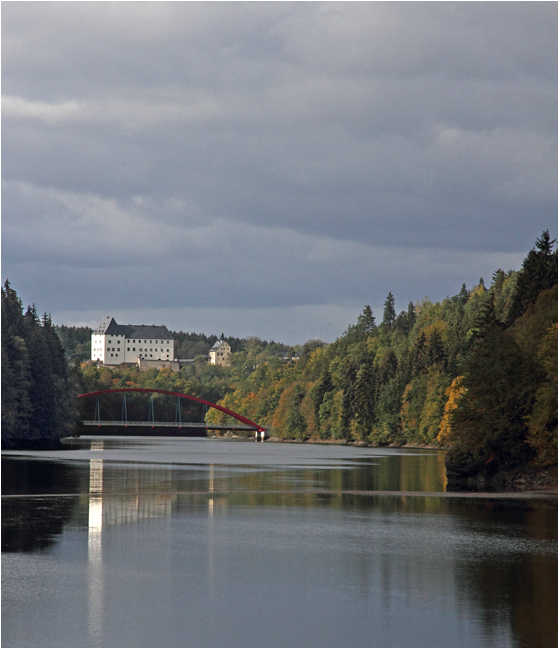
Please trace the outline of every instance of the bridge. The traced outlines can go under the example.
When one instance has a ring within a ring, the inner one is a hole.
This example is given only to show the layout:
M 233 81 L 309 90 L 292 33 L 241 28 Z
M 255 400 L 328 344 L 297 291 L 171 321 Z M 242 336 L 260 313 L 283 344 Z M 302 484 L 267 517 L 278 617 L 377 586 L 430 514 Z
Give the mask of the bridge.
M 265 439 L 265 428 L 233 411 L 204 399 L 173 391 L 157 389 L 133 388 L 117 388 L 83 393 L 76 397 L 81 398 L 98 397 L 95 408 L 95 415 L 93 420 L 83 420 L 82 425 L 87 428 L 92 427 L 130 427 L 160 429 L 170 429 L 177 433 L 177 429 L 196 430 L 223 430 L 254 431 L 257 439 Z M 226 414 L 232 418 L 232 422 L 216 424 L 204 422 L 182 422 L 180 402 L 181 398 L 202 404 L 205 408 L 204 415 L 208 408 L 214 408 Z M 148 420 L 141 421 L 129 420 L 126 398 L 127 393 L 146 393 L 151 394 L 149 405 Z M 122 420 L 101 420 L 99 397 L 101 395 L 123 393 Z M 155 421 L 153 394 L 162 394 L 177 397 L 177 403 L 175 413 L 175 421 Z

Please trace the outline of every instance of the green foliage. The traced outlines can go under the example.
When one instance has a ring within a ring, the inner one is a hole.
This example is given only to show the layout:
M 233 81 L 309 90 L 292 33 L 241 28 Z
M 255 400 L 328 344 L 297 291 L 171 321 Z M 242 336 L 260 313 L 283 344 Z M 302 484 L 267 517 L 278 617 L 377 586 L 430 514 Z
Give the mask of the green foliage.
M 62 345 L 49 316 L 39 319 L 34 306 L 28 308 L 24 316 L 21 301 L 7 280 L 2 289 L 2 447 L 43 446 L 53 445 L 61 438 L 71 433 L 75 420 L 74 392 Z
M 378 327 L 368 304 L 354 323 L 330 346 L 316 339 L 294 348 L 256 338 L 228 340 L 233 352 L 229 369 L 210 365 L 199 355 L 206 354 L 217 337 L 175 332 L 177 358 L 197 358 L 196 362 L 176 373 L 168 369 L 140 372 L 137 368 L 124 366 L 111 370 L 83 364 L 79 371 L 82 392 L 114 387 L 160 388 L 184 393 L 219 403 L 271 429 L 272 434 L 287 439 L 321 438 L 363 441 L 380 444 L 444 444 L 450 446 L 449 463 L 464 472 L 490 474 L 531 463 L 540 468 L 557 464 L 557 253 L 546 231 L 525 259 L 521 271 L 496 271 L 488 288 L 482 279 L 468 291 L 464 283 L 458 294 L 435 303 L 426 298 L 396 315 L 392 292 L 383 305 L 383 323 Z M 57 383 L 44 380 L 60 372 L 61 347 L 47 316 L 41 322 L 31 307 L 24 317 L 16 295 L 7 284 L 3 301 L 3 386 L 9 406 L 2 415 L 10 430 L 19 434 L 33 430 L 41 409 L 26 401 L 31 384 L 45 397 L 61 391 Z M 85 328 L 57 328 L 69 360 L 82 359 L 79 345 L 87 346 Z M 172 418 L 175 405 L 158 396 L 158 408 Z M 185 405 L 184 419 L 200 417 L 197 405 Z M 227 416 L 212 409 L 206 417 L 208 422 L 221 422 Z M 29 360 L 41 358 L 44 377 Z M 143 409 L 139 400 L 131 399 L 131 411 Z M 118 413 L 120 398 L 105 407 Z
M 462 387 L 466 390 L 458 399 L 451 417 L 452 442 L 454 446 L 449 461 L 451 465 L 459 463 L 468 468 L 469 473 L 493 474 L 499 469 L 513 469 L 527 463 L 532 457 L 531 449 L 527 443 L 527 432 L 525 420 L 530 414 L 534 401 L 536 388 L 544 378 L 541 369 L 517 344 L 511 332 L 504 332 L 497 324 L 489 326 L 477 343 L 464 367 Z
M 82 327 L 58 325 L 55 329 L 64 348 L 66 359 L 71 363 L 82 363 L 91 359 L 91 337 L 93 330 L 89 327 Z
M 395 301 L 392 293 L 390 291 L 384 304 L 383 320 L 383 324 L 388 327 L 391 327 L 395 321 L 396 317 L 395 306 Z
M 287 438 L 327 438 L 367 441 L 379 444 L 451 444 L 450 461 L 467 471 L 490 474 L 530 462 L 543 466 L 556 462 L 557 410 L 555 395 L 557 374 L 551 326 L 557 325 L 557 289 L 554 268 L 557 253 L 552 251 L 552 243 L 543 235 L 519 272 L 496 270 L 488 288 L 482 279 L 469 291 L 464 283 L 458 294 L 439 303 L 426 298 L 396 316 L 393 297 L 390 292 L 385 302 L 383 323 L 378 328 L 368 305 L 335 343 L 326 346 L 320 342 L 307 342 L 298 361 L 273 364 L 269 362 L 243 366 L 240 360 L 232 364 L 231 382 L 235 390 L 227 395 L 224 404 L 272 428 L 272 434 Z M 514 299 L 523 304 L 517 318 L 510 322 Z
M 540 293 L 544 290 L 549 289 L 556 285 L 558 281 L 558 250 L 552 250 L 555 240 L 551 240 L 547 229 L 536 242 L 536 249 L 531 250 L 524 260 L 521 270 L 518 275 L 516 287 L 508 315 L 508 323 L 512 323 L 525 312 L 530 305 L 535 303 Z

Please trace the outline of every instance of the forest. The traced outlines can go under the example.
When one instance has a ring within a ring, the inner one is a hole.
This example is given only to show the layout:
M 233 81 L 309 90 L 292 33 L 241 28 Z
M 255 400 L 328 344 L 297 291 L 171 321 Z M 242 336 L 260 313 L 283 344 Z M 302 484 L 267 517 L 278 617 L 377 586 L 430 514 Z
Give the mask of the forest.
M 286 363 L 276 359 L 257 362 L 254 371 L 232 374 L 232 388 L 220 403 L 272 429 L 272 435 L 285 439 L 345 440 L 381 445 L 444 446 L 450 449 L 447 458 L 448 475 L 458 478 L 475 476 L 490 477 L 522 467 L 544 468 L 557 465 L 557 252 L 547 230 L 526 257 L 519 271 L 496 269 L 488 288 L 482 279 L 469 291 L 464 284 L 456 295 L 436 303 L 425 299 L 396 314 L 392 292 L 384 302 L 383 321 L 377 325 L 369 305 L 333 344 L 306 348 L 299 360 Z M 224 417 L 213 410 L 208 415 L 215 423 Z
M 65 356 L 65 352 L 51 319 L 46 313 L 40 319 L 34 306 L 29 306 L 24 314 L 22 302 L 7 280 L 2 288 L 1 308 L 2 312 L 2 334 L 1 338 L 2 354 L 2 374 L 1 378 L 2 396 L 1 430 L 2 448 L 50 447 L 58 445 L 60 438 L 73 434 L 76 420 L 75 401 L 76 390 Z
M 50 392 L 57 416 L 46 428 L 57 435 L 70 429 L 75 417 L 73 400 L 65 393 L 72 384 L 73 395 L 106 388 L 150 388 L 177 391 L 218 403 L 268 428 L 272 437 L 284 440 L 309 440 L 376 445 L 438 446 L 448 449 L 447 464 L 449 477 L 493 477 L 524 467 L 539 469 L 557 467 L 557 249 L 546 230 L 526 256 L 520 271 L 497 269 L 487 287 L 482 279 L 469 290 L 464 283 L 457 294 L 435 303 L 426 298 L 396 314 L 394 296 L 390 291 L 384 304 L 382 322 L 377 323 L 368 304 L 333 344 L 312 340 L 301 346 L 291 347 L 253 337 L 248 339 L 226 338 L 233 350 L 229 369 L 208 365 L 204 356 L 217 337 L 176 332 L 176 357 L 197 359 L 176 373 L 169 369 L 141 371 L 129 364 L 112 369 L 88 363 L 90 328 L 54 327 L 48 315 L 39 320 L 31 307 L 24 316 L 19 300 L 7 282 L 2 293 L 3 435 L 6 421 L 11 438 L 37 435 L 40 409 L 28 400 Z M 182 418 L 218 424 L 227 416 L 216 410 L 201 414 L 198 404 L 183 405 Z M 162 418 L 173 417 L 174 402 L 157 394 L 154 399 Z M 117 398 L 104 406 L 117 420 L 120 407 Z M 79 417 L 91 420 L 91 405 L 81 403 Z M 131 398 L 132 411 L 144 408 L 139 399 Z M 53 355 L 47 364 L 28 361 Z

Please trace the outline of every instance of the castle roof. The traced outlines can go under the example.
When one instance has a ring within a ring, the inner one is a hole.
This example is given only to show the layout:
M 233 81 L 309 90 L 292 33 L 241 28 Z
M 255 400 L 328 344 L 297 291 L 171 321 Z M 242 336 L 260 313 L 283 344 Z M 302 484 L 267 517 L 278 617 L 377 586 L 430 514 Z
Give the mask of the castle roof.
M 124 338 L 171 338 L 170 334 L 166 326 L 162 325 L 118 325 L 113 317 L 105 317 L 94 330 L 93 334 L 118 335 L 126 336 Z
M 221 340 L 217 340 L 210 350 L 210 352 L 218 350 L 223 344 L 229 345 L 226 341 L 219 339 Z

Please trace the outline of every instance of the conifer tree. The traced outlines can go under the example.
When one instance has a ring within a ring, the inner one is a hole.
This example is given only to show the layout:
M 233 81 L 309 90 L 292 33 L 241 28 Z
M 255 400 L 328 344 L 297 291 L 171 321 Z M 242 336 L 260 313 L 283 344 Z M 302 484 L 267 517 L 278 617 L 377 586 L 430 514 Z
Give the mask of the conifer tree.
M 389 327 L 392 326 L 396 318 L 395 305 L 395 301 L 392 293 L 390 291 L 384 304 L 383 320 L 383 324 Z
M 366 335 L 375 330 L 376 327 L 375 318 L 373 315 L 371 307 L 368 305 L 366 305 L 362 313 L 358 317 L 357 326 L 361 334 L 365 334 Z
M 554 287 L 558 282 L 558 250 L 553 251 L 553 245 L 556 240 L 551 240 L 547 229 L 537 241 L 534 249 L 530 251 L 524 260 L 522 267 L 518 275 L 516 288 L 508 316 L 507 321 L 509 325 L 525 312 L 529 305 L 535 303 L 541 291 Z
M 463 283 L 460 291 L 458 295 L 459 297 L 459 301 L 463 304 L 465 304 L 468 300 L 469 294 L 465 283 Z
M 46 315 L 40 320 L 34 305 L 29 307 L 23 316 L 21 302 L 7 281 L 2 290 L 2 442 L 4 446 L 51 445 L 70 433 L 74 422 L 74 402 L 69 383 L 69 375 L 63 349 L 50 318 Z

